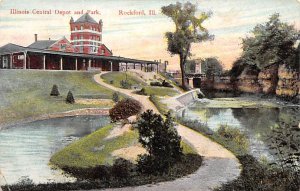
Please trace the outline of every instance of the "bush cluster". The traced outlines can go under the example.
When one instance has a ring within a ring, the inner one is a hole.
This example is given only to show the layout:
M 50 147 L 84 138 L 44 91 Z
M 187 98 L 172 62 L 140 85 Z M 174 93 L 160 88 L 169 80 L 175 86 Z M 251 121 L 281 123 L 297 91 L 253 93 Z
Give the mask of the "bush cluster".
M 121 88 L 126 89 L 131 89 L 132 84 L 130 83 L 126 80 L 121 80 L 120 83 Z
M 118 102 L 113 108 L 109 110 L 109 115 L 112 121 L 115 122 L 124 119 L 126 119 L 131 116 L 140 113 L 142 109 L 142 107 L 141 103 L 133 99 L 129 98 L 128 98 Z
M 164 82 L 159 83 L 161 82 L 150 82 L 150 85 L 153 86 L 168 87 L 173 88 L 173 86 L 168 82 L 164 80 L 162 81 Z
M 136 94 L 143 95 L 147 95 L 145 88 L 143 88 L 135 93 L 138 93 Z
M 114 92 L 112 96 L 112 100 L 116 103 L 120 100 L 119 95 L 117 92 Z

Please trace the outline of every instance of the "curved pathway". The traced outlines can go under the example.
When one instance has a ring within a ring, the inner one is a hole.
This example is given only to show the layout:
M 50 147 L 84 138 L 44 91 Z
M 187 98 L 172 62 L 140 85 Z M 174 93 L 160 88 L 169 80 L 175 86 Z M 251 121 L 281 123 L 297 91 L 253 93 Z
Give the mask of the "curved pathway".
M 130 191 L 128 190 L 143 191 L 169 190 L 176 191 L 203 191 L 212 190 L 218 187 L 223 183 L 234 180 L 239 176 L 241 171 L 239 162 L 233 154 L 226 149 L 220 145 L 216 143 L 199 133 L 189 128 L 182 125 L 178 125 L 177 128 L 179 135 L 192 146 L 195 148 L 199 155 L 203 156 L 203 163 L 201 167 L 194 173 L 185 177 L 181 178 L 171 181 L 134 187 L 127 187 L 121 188 L 107 189 L 105 190 L 120 191 Z M 132 90 L 123 89 L 115 87 L 104 82 L 101 78 L 102 73 L 94 76 L 94 80 L 101 85 L 116 91 L 120 92 L 140 101 L 144 105 L 144 110 L 148 109 L 152 109 L 153 111 L 158 113 L 157 109 L 154 105 L 148 98 L 148 96 L 145 96 L 134 94 Z

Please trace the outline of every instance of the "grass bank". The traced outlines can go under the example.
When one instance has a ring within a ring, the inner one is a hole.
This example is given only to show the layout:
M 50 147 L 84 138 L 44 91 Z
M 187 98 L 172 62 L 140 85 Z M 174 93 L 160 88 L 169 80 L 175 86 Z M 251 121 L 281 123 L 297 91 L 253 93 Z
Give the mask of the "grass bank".
M 23 70 L 0 70 L 0 114 L 0 124 L 8 123 L 26 118 L 38 116 L 45 114 L 90 107 L 107 107 L 107 103 L 103 104 L 99 103 L 91 104 L 86 105 L 86 104 L 77 103 L 72 105 L 64 103 L 68 91 L 71 90 L 76 100 L 80 98 L 85 99 L 95 98 L 96 99 L 110 99 L 113 93 L 111 90 L 101 86 L 92 80 L 95 73 L 85 72 L 55 71 L 45 71 Z M 51 97 L 50 94 L 53 84 L 59 85 L 58 86 L 61 96 L 57 97 Z
M 117 159 L 111 155 L 112 152 L 119 149 L 128 147 L 137 144 L 138 140 L 138 133 L 135 131 L 130 131 L 125 133 L 121 136 L 116 137 L 108 139 L 106 139 L 110 132 L 114 128 L 114 124 L 110 124 L 79 140 L 69 145 L 53 155 L 50 160 L 51 163 L 60 168 L 84 168 L 95 167 L 99 165 L 112 165 L 114 160 Z
M 177 92 L 175 88 L 161 87 L 157 87 L 148 85 L 144 80 L 134 75 L 134 73 L 130 72 L 124 73 L 126 72 L 108 72 L 110 73 L 103 74 L 101 77 L 104 81 L 105 82 L 119 88 L 125 88 L 121 86 L 121 82 L 122 80 L 125 81 L 127 80 L 128 84 L 142 88 L 144 88 L 147 95 L 167 96 L 173 96 L 177 94 L 179 93 Z

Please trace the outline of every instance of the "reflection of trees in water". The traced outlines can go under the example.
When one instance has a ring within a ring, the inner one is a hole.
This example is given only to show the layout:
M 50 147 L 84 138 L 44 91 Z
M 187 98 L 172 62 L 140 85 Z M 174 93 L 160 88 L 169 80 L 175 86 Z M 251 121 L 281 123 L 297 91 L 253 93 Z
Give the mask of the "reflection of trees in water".
M 232 109 L 233 113 L 233 116 L 249 131 L 255 134 L 258 134 L 264 136 L 264 135 L 268 135 L 270 132 L 270 127 L 276 123 L 278 122 L 278 118 L 280 111 L 279 109 L 261 108 L 242 108 L 238 109 Z

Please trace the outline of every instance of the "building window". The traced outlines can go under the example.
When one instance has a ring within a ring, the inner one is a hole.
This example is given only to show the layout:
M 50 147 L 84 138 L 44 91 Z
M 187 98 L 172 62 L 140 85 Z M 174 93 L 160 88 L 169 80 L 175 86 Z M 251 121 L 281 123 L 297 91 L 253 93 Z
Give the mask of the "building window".
M 75 25 L 75 31 L 77 31 L 77 27 Z
M 24 60 L 24 55 L 18 55 L 18 60 Z
M 83 25 L 82 26 L 81 24 L 80 29 L 83 30 Z
M 83 47 L 79 47 L 79 52 L 82 53 L 83 53 Z
M 83 39 L 83 35 L 82 36 L 81 34 L 80 39 Z
M 101 54 L 105 54 L 105 50 L 103 48 L 101 51 Z
M 60 50 L 62 51 L 66 50 L 66 44 L 60 44 Z
M 77 40 L 77 36 L 74 36 L 74 40 Z

